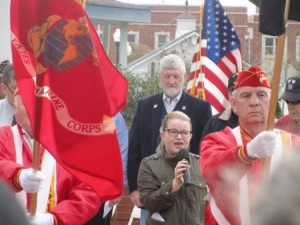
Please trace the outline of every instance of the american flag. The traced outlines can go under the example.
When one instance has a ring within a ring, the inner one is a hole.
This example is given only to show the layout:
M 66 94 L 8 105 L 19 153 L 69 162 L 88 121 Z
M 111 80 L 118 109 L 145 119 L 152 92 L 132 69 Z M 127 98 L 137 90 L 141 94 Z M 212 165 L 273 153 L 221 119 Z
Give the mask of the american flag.
M 240 50 L 240 42 L 234 29 L 219 0 L 206 0 L 204 7 L 203 23 L 202 38 L 193 55 L 191 70 L 189 80 L 187 87 L 187 91 L 194 96 L 201 97 L 211 103 L 213 114 L 224 110 L 229 104 L 227 90 L 228 77 L 232 74 L 242 70 L 242 62 Z

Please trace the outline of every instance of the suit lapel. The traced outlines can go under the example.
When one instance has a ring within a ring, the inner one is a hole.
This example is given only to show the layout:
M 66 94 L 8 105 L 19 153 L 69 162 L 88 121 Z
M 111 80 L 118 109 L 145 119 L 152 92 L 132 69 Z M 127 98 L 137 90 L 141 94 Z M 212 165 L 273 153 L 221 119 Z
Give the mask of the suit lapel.
M 161 125 L 161 113 L 164 106 L 162 99 L 162 93 L 160 93 L 154 98 L 151 107 L 150 112 L 152 112 L 152 119 L 148 122 L 153 122 L 153 126 L 156 127 L 160 127 Z
M 162 98 L 162 93 L 160 93 L 153 98 L 153 100 L 149 109 L 149 113 L 151 113 L 151 120 L 146 122 L 150 123 L 150 127 L 152 127 L 152 131 L 154 133 L 150 136 L 152 136 L 151 146 L 152 144 L 152 150 L 155 150 L 156 146 L 157 148 L 159 137 L 159 129 L 161 125 L 162 120 L 161 119 L 161 113 L 164 106 Z

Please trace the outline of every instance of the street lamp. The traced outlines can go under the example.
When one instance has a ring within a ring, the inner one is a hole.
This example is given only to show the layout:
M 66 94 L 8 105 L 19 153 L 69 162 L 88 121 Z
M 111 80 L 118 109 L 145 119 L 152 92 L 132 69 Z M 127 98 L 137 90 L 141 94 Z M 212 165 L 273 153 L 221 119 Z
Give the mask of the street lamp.
M 114 33 L 113 36 L 116 47 L 116 67 L 120 66 L 119 65 L 119 56 L 120 40 L 120 30 L 121 29 L 117 28 Z
M 97 24 L 97 28 L 96 33 L 97 31 L 98 37 L 99 37 L 101 42 L 102 42 L 102 38 L 103 32 L 101 29 L 100 24 Z

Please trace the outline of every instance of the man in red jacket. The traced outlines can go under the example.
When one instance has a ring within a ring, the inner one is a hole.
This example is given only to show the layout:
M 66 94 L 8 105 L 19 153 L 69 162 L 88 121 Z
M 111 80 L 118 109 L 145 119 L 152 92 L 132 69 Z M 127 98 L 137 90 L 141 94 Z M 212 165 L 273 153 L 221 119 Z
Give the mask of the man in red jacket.
M 38 192 L 37 209 L 37 214 L 35 218 L 29 220 L 31 225 L 82 225 L 94 215 L 95 215 L 101 203 L 100 199 L 91 188 L 78 180 L 68 172 L 52 157 L 48 151 L 41 146 L 40 153 L 40 170 L 34 173 L 32 169 L 32 153 L 33 145 L 32 132 L 28 116 L 22 101 L 21 96 L 17 94 L 15 100 L 16 109 L 15 114 L 17 125 L 10 127 L 0 127 L 0 176 L 6 180 L 15 191 L 18 199 L 25 208 L 28 208 L 30 202 L 29 193 L 34 193 Z
M 239 126 L 232 129 L 228 127 L 221 131 L 207 135 L 202 141 L 200 163 L 202 174 L 207 183 L 209 194 L 207 197 L 209 203 L 206 210 L 205 219 L 205 224 L 236 225 L 252 225 L 252 216 L 253 204 L 256 200 L 257 194 L 260 189 L 263 182 L 267 175 L 272 174 L 275 167 L 282 158 L 283 154 L 293 148 L 300 143 L 299 137 L 277 130 L 265 131 L 267 122 L 267 117 L 270 100 L 271 90 L 267 75 L 257 67 L 252 67 L 247 70 L 240 72 L 236 81 L 232 98 L 232 105 L 233 111 L 238 115 Z

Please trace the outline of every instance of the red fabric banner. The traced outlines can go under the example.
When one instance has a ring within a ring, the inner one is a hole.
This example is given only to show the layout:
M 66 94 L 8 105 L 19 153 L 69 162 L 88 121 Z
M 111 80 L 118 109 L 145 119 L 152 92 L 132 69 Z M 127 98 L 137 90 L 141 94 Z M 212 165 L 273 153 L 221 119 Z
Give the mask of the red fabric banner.
M 113 116 L 125 106 L 128 87 L 127 81 L 112 64 L 105 53 L 96 32 L 79 1 L 73 0 L 11 0 L 11 29 L 13 61 L 19 90 L 30 118 L 35 138 L 50 151 L 53 155 L 67 170 L 94 189 L 103 201 L 114 198 L 122 194 L 123 183 L 122 162 L 113 120 Z

